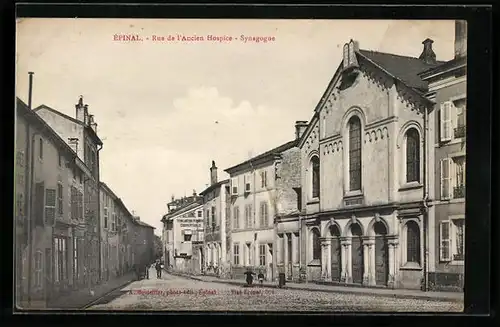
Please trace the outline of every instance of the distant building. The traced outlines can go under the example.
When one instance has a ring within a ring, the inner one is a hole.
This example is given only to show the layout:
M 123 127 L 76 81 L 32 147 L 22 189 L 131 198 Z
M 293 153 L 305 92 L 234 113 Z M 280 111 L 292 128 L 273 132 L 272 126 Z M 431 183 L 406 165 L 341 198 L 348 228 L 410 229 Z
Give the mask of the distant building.
M 131 240 L 133 253 L 132 255 L 133 259 L 132 266 L 135 264 L 152 264 L 155 258 L 154 231 L 155 227 L 141 221 L 139 216 L 132 216 L 132 227 Z
M 466 88 L 467 78 L 467 30 L 466 21 L 456 21 L 455 28 L 455 58 L 430 70 L 421 73 L 421 78 L 429 83 L 428 98 L 437 103 L 429 118 L 433 131 L 430 135 L 429 142 L 432 149 L 429 171 L 431 172 L 430 181 L 429 198 L 433 201 L 433 205 L 430 209 L 429 222 L 429 277 L 428 283 L 430 289 L 462 289 L 464 285 L 465 237 L 465 226 L 466 154 L 466 128 L 467 92 Z
M 100 182 L 100 198 L 101 232 L 101 262 L 103 263 L 101 267 L 103 279 L 108 280 L 121 275 L 127 271 L 132 267 L 131 263 L 132 261 L 131 252 L 134 247 L 128 234 L 129 229 L 126 221 L 135 219 L 125 206 L 121 199 L 113 192 L 107 184 Z
M 278 276 L 272 263 L 276 261 L 275 232 L 274 217 L 298 211 L 298 197 L 294 188 L 300 188 L 300 152 L 297 146 L 298 139 L 294 139 L 273 149 L 225 170 L 230 176 L 230 181 L 231 245 L 231 272 L 234 278 L 243 278 L 245 270 L 262 271 L 269 281 Z
M 220 275 L 228 272 L 230 264 L 228 262 L 228 254 L 230 247 L 230 241 L 228 237 L 229 207 L 230 200 L 229 195 L 229 180 L 218 181 L 217 168 L 213 160 L 210 169 L 210 185 L 203 191 L 200 194 L 203 198 L 204 225 L 205 229 L 204 258 L 204 273 L 209 274 Z
M 164 215 L 162 219 L 163 227 L 164 262 L 167 269 L 172 269 L 175 271 L 197 274 L 202 272 L 203 253 L 202 249 L 204 239 L 202 198 L 194 192 L 192 196 L 179 199 L 172 198 L 171 202 L 167 204 L 168 213 Z

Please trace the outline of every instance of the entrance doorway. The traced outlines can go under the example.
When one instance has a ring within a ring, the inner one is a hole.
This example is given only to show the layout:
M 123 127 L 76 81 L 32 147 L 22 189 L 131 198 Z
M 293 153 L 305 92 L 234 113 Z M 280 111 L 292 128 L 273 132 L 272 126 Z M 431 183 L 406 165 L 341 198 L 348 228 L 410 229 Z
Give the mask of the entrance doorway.
M 335 225 L 330 227 L 331 245 L 331 275 L 333 281 L 341 281 L 341 251 L 340 232 L 339 228 Z
M 364 267 L 363 256 L 362 231 L 360 225 L 356 223 L 351 225 L 351 230 L 352 238 L 351 243 L 352 275 L 352 279 L 353 283 L 362 284 L 363 280 Z
M 387 285 L 388 279 L 388 248 L 386 236 L 387 234 L 387 229 L 383 223 L 379 222 L 374 224 L 375 240 L 375 265 L 376 285 Z

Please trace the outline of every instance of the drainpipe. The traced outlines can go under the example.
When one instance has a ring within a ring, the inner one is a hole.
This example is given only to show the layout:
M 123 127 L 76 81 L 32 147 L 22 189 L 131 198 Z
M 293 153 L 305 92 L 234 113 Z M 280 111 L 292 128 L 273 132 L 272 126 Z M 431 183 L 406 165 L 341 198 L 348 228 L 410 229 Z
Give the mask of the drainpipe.
M 428 162 L 427 164 L 428 153 L 427 155 L 428 148 L 427 144 L 428 144 L 429 131 L 428 130 L 428 110 L 429 109 L 425 108 L 424 117 L 424 132 L 423 145 L 424 149 L 423 156 L 423 163 L 424 161 L 423 170 L 424 179 L 423 192 L 423 221 L 424 255 L 423 269 L 424 275 L 424 280 L 423 291 L 428 291 L 428 240 L 427 232 L 428 228 L 428 197 L 429 199 L 427 170 Z
M 99 157 L 99 152 L 102 150 L 103 146 L 102 143 L 99 148 L 97 150 L 97 204 L 97 210 L 98 232 L 98 240 L 99 254 L 98 258 L 99 266 L 99 280 L 102 280 L 102 263 L 101 252 L 102 248 L 101 231 L 101 214 L 100 207 L 101 209 L 100 198 L 100 176 L 99 169 L 100 171 L 99 162 L 100 162 Z
M 33 134 L 33 141 L 29 143 L 30 137 L 30 124 L 28 121 L 27 128 L 27 143 L 26 158 L 29 154 L 30 158 L 29 181 L 27 193 L 28 197 L 26 201 L 27 205 L 28 231 L 28 298 L 28 302 L 29 308 L 31 305 L 32 283 L 32 259 L 33 261 L 32 236 L 33 218 L 31 214 L 32 212 L 32 203 L 33 195 L 32 197 L 34 179 L 33 174 L 34 176 L 34 138 L 37 133 Z M 28 107 L 31 112 L 32 109 L 32 98 L 33 72 L 29 72 L 29 86 L 28 103 Z

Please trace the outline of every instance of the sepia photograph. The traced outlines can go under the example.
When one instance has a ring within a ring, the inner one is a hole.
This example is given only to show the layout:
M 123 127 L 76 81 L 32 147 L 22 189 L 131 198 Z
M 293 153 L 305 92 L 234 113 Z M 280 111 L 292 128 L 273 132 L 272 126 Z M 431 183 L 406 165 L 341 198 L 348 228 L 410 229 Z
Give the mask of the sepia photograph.
M 462 20 L 180 19 L 20 18 L 16 19 L 14 214 L 14 310 L 53 310 L 106 311 L 317 312 L 464 312 L 466 205 L 467 22 Z

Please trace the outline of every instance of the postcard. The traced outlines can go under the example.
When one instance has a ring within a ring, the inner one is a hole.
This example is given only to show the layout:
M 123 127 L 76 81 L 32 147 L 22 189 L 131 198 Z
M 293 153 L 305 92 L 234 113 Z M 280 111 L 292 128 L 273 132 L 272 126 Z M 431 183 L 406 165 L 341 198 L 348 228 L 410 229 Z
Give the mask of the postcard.
M 18 18 L 16 25 L 15 230 L 15 304 L 17 310 L 120 310 L 244 312 L 256 311 L 279 312 L 462 312 L 464 308 L 466 107 L 467 29 L 465 20 L 339 20 Z

